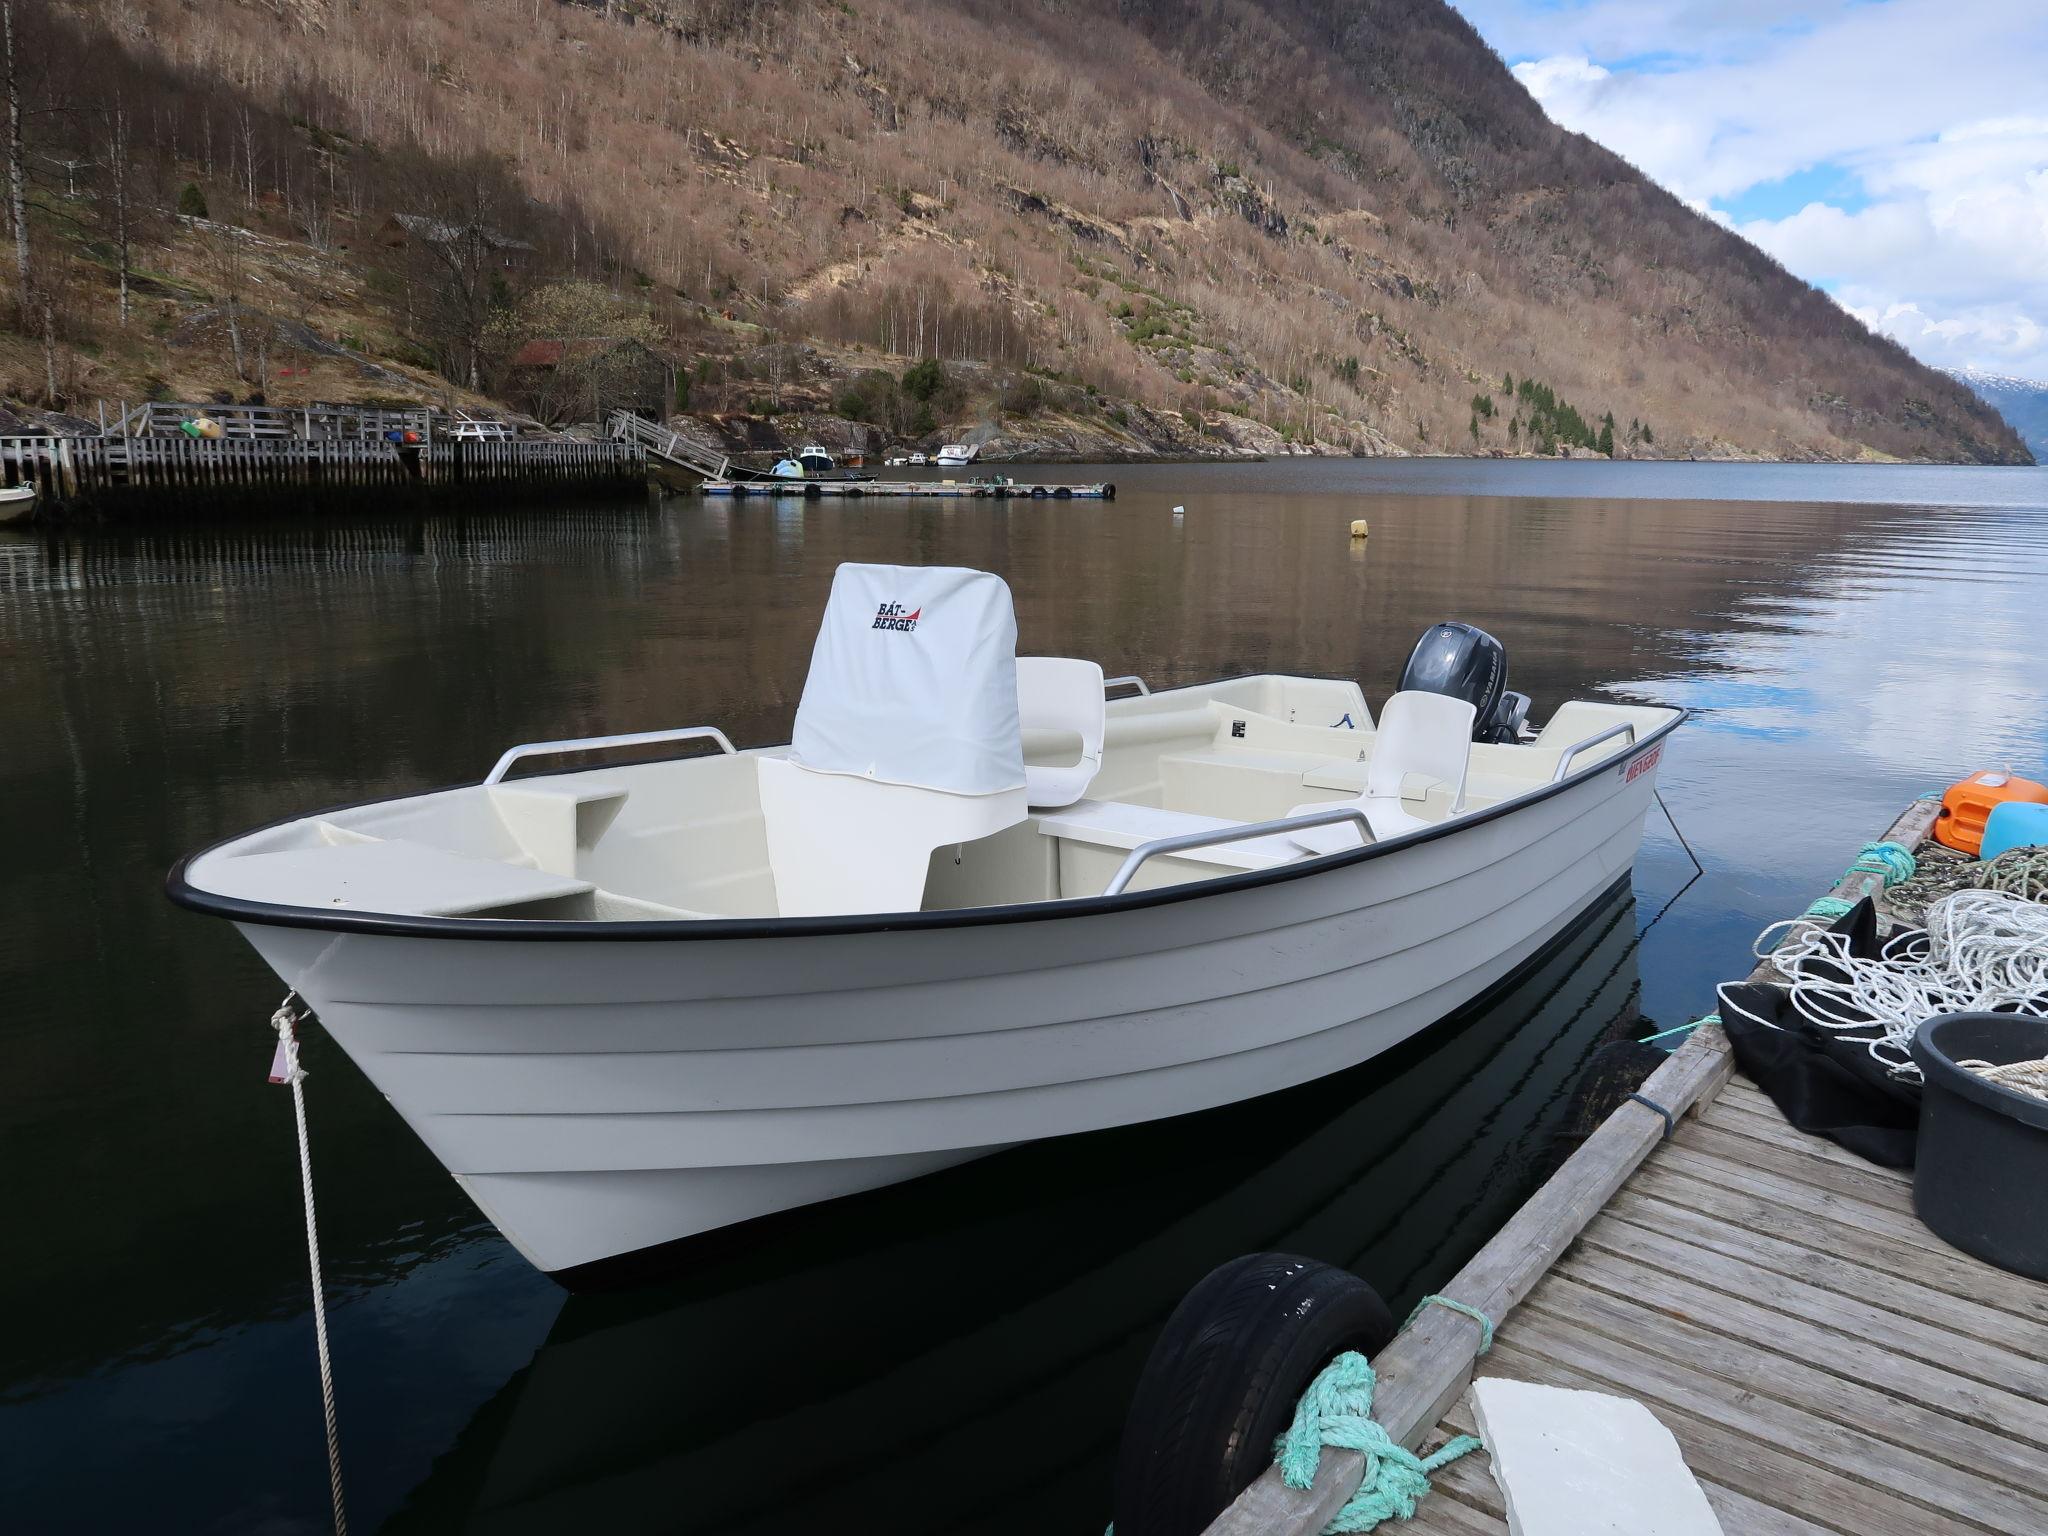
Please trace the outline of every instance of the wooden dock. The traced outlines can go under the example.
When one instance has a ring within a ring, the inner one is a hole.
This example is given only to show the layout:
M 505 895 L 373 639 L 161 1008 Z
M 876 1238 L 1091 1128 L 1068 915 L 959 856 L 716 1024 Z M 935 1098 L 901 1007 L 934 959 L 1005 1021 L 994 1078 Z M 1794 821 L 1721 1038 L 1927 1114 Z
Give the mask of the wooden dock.
M 819 499 L 823 498 L 900 497 L 980 499 L 1072 499 L 1115 500 L 1114 483 L 1064 484 L 1029 484 L 994 478 L 961 480 L 883 481 L 792 479 L 739 480 L 706 480 L 699 489 L 706 496 Z
M 194 440 L 183 436 L 40 437 L 0 437 L 0 481 L 38 487 L 37 520 L 93 519 L 134 520 L 175 512 L 203 514 L 439 503 L 520 496 L 644 495 L 645 455 L 629 442 L 562 439 L 441 440 L 414 446 L 369 439 L 250 437 Z
M 1637 1397 L 1674 1433 L 1729 1536 L 1883 1536 L 1944 1532 L 2048 1533 L 2048 1286 L 2002 1272 L 1945 1245 L 1913 1216 L 1910 1174 L 1880 1168 L 1788 1125 L 1766 1096 L 1737 1078 L 1719 1027 L 1703 1024 L 1640 1090 L 1674 1119 L 1634 1099 L 1617 1110 L 1443 1291 L 1497 1321 L 1493 1350 L 1478 1358 L 1479 1326 L 1451 1310 L 1430 1306 L 1379 1355 L 1375 1415 L 1397 1441 L 1414 1449 L 1474 1428 L 1464 1390 L 1475 1373 Z M 1210 1536 L 1302 1536 L 1319 1531 L 1359 1483 L 1360 1456 L 1326 1449 L 1314 1488 L 1292 1491 L 1270 1470 L 1210 1526 Z M 1484 1451 L 1445 1468 L 1413 1521 L 1397 1528 L 1428 1536 L 1500 1536 L 1508 1527 Z M 1935 807 L 1919 801 L 1885 835 L 1911 848 L 1925 838 Z M 1882 888 L 1879 875 L 1845 876 L 1832 893 L 1853 900 Z

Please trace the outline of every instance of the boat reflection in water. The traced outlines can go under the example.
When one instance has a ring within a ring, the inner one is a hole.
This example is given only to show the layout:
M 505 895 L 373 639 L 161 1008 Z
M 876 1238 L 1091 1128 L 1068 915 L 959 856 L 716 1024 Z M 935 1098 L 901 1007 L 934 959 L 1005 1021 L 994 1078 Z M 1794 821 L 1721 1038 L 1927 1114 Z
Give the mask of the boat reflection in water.
M 1539 1177 L 1607 1040 L 1636 1032 L 1635 905 L 1625 881 L 1560 942 L 1482 1003 L 1352 1072 L 1215 1112 L 1032 1145 L 930 1178 L 800 1212 L 719 1253 L 712 1238 L 687 1278 L 656 1289 L 569 1297 L 536 1357 L 484 1405 L 405 1503 L 390 1530 L 793 1530 L 808 1525 L 900 1531 L 1100 1529 L 1123 1411 L 1153 1337 L 1186 1288 L 1215 1264 L 1244 1252 L 1279 1248 L 1350 1266 L 1403 1310 L 1475 1252 Z

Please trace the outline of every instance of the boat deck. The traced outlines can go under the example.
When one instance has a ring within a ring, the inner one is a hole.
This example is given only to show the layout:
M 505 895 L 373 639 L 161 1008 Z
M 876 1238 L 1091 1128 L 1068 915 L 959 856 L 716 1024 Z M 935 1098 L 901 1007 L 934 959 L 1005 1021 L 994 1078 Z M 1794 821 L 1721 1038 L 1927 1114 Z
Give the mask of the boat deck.
M 1503 1325 L 1478 1373 L 1637 1397 L 1675 1434 L 1729 1536 L 2048 1531 L 2048 1286 L 2008 1274 L 1948 1247 L 1912 1215 L 1910 1175 L 1880 1168 L 1790 1127 L 1769 1100 L 1739 1077 L 1649 1158 Z M 1405 1531 L 1481 1536 L 1506 1532 L 1500 1494 L 1482 1450 L 1451 1466 Z M 1441 1435 L 1472 1432 L 1469 1405 L 1462 1400 L 1440 1424 Z
M 1449 1308 L 1425 1307 L 1378 1356 L 1374 1415 L 1401 1445 L 1426 1449 L 1474 1428 L 1465 1388 L 1476 1373 L 1640 1399 L 1674 1434 L 1729 1536 L 1883 1536 L 1960 1531 L 2039 1535 L 2048 1525 L 2048 1289 L 1948 1247 L 1913 1215 L 1911 1174 L 1881 1168 L 1791 1127 L 1764 1094 L 1737 1076 L 1719 1024 L 1702 1024 L 1442 1290 L 1499 1322 L 1492 1350 L 1475 1360 L 1480 1328 Z M 1213 1522 L 1207 1536 L 1304 1536 L 1321 1530 L 1361 1481 L 1359 1453 L 1326 1449 L 1312 1489 L 1289 1490 L 1270 1469 Z M 1499 1490 L 1482 1449 L 1442 1470 L 1407 1530 L 1422 1536 L 1499 1536 L 1508 1529 Z M 1884 836 L 1912 849 L 1926 837 L 1936 806 L 1925 799 L 1908 808 Z M 1880 875 L 1851 870 L 1830 893 L 1849 900 L 1883 893 Z

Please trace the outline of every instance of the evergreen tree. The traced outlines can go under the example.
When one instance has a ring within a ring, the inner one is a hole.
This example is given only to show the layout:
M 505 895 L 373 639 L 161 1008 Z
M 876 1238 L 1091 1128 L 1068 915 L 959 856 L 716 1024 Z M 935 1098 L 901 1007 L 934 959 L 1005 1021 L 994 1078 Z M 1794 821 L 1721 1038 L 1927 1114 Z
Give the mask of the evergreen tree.
M 1476 410 L 1471 416 L 1469 422 L 1469 431 L 1471 438 L 1475 445 L 1479 442 L 1480 436 L 1479 418 Z
M 177 210 L 181 216 L 192 217 L 204 219 L 208 217 L 208 206 L 203 193 L 195 182 L 187 182 L 178 195 Z
M 1611 458 L 1615 449 L 1613 425 L 1611 417 L 1602 425 L 1597 444 L 1597 451 Z

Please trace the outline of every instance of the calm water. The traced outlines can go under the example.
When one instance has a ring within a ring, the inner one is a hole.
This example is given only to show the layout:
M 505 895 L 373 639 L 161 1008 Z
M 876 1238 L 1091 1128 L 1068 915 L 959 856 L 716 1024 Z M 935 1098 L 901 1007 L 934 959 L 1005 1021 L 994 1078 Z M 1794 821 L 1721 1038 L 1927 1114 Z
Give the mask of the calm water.
M 1270 668 L 1356 676 L 1377 700 L 1428 622 L 1465 617 L 1499 634 L 1538 713 L 1575 694 L 1676 702 L 1698 712 L 1664 756 L 1664 794 L 1710 871 L 1665 912 L 1690 870 L 1663 824 L 1651 824 L 1633 885 L 1505 997 L 1354 1073 L 1250 1106 L 1031 1149 L 828 1209 L 649 1291 L 570 1299 L 511 1254 L 353 1068 L 315 1033 L 309 1089 L 352 1507 L 358 1528 L 788 1530 L 807 1520 L 905 1529 L 1100 1530 L 1121 1411 L 1152 1335 L 1183 1289 L 1216 1261 L 1281 1246 L 1353 1265 L 1400 1302 L 1442 1282 L 1503 1217 L 1579 1114 L 1573 1096 L 1624 1039 L 1699 1013 L 1762 923 L 1804 904 L 1909 797 L 1983 763 L 2048 766 L 2048 473 L 2024 470 L 1304 461 L 1056 473 L 1119 481 L 1116 503 L 696 505 L 151 534 L 0 535 L 0 1526 L 23 1529 L 317 1530 L 326 1498 L 288 1096 L 264 1084 L 276 983 L 227 928 L 170 908 L 161 875 L 180 853 L 273 816 L 479 776 L 507 742 L 707 721 L 747 743 L 785 740 L 829 575 L 841 559 L 976 564 L 1010 579 L 1026 650 L 1087 655 L 1161 685 Z

